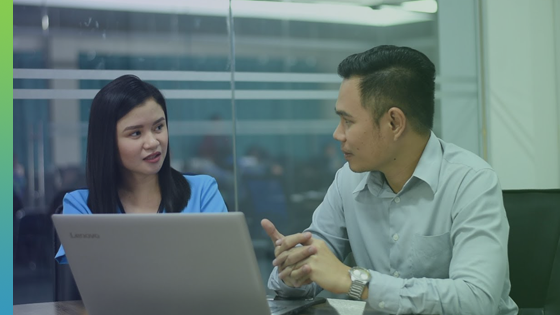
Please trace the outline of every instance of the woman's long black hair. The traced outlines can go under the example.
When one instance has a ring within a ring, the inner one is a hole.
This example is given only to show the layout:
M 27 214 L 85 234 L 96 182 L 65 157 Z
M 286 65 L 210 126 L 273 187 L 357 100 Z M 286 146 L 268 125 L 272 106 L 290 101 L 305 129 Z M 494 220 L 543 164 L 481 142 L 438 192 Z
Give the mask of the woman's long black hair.
M 86 164 L 86 172 L 87 184 L 89 191 L 88 206 L 93 213 L 117 213 L 119 204 L 118 189 L 122 182 L 121 165 L 116 136 L 116 126 L 118 121 L 133 109 L 151 98 L 163 109 L 167 123 L 167 112 L 165 99 L 157 88 L 133 75 L 124 75 L 112 81 L 100 90 L 93 100 L 90 112 L 88 134 Z M 190 185 L 183 175 L 170 166 L 170 149 L 168 144 L 166 156 L 158 175 L 162 204 L 166 212 L 181 212 L 186 206 L 190 198 L 191 192 Z

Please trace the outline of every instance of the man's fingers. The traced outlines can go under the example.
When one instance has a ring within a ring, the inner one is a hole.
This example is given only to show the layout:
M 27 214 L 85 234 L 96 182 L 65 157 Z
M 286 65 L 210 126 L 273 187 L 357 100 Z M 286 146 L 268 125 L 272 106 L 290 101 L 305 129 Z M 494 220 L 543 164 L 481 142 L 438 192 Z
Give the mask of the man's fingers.
M 277 257 L 281 253 L 285 251 L 294 247 L 299 244 L 305 245 L 309 245 L 312 238 L 311 232 L 306 232 L 304 233 L 299 233 L 290 235 L 285 237 L 280 240 L 282 241 L 276 241 L 275 256 Z
M 279 270 L 279 278 L 287 285 L 291 287 L 300 287 L 312 283 L 312 281 L 310 278 L 311 269 L 310 266 L 305 264 L 299 269 L 294 269 L 294 266 L 287 266 L 281 273 Z
M 261 219 L 261 225 L 274 244 L 279 240 L 285 238 L 283 237 L 285 236 L 278 232 L 278 231 L 274 225 L 271 221 L 267 219 L 263 219 L 262 221 Z
M 317 249 L 313 246 L 302 246 L 300 250 L 296 251 L 295 251 L 285 259 L 284 264 L 285 265 L 293 265 L 299 263 L 304 260 L 308 258 L 308 257 L 317 253 Z
M 305 264 L 306 265 L 301 266 L 301 268 L 295 269 L 293 269 L 289 277 L 291 278 L 293 283 L 295 287 L 300 287 L 300 286 L 308 284 L 312 282 L 310 278 L 311 268 L 309 265 Z
M 279 279 L 284 280 L 286 282 L 285 280 L 287 280 L 286 278 L 291 274 L 293 266 L 286 266 L 281 272 L 279 269 L 279 273 L 278 275 Z
M 316 253 L 317 253 L 317 249 L 313 246 L 302 246 L 300 247 L 296 247 L 292 249 L 285 251 L 281 253 L 273 260 L 272 265 L 282 267 L 295 264 L 303 260 Z

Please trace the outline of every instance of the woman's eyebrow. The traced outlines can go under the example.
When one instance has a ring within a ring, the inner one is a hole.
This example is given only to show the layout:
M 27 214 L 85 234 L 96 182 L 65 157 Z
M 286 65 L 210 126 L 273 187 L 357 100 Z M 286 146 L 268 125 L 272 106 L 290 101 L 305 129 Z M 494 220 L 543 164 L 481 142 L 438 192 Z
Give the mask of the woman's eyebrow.
M 133 125 L 135 126 L 130 126 L 126 127 L 123 131 L 125 131 L 135 129 L 141 128 L 144 126 L 142 125 Z M 160 118 L 153 123 L 153 125 L 155 125 L 165 120 L 165 117 L 162 117 Z
M 166 119 L 163 117 L 160 118 L 153 123 L 153 125 L 155 125 L 159 123 L 164 120 Z

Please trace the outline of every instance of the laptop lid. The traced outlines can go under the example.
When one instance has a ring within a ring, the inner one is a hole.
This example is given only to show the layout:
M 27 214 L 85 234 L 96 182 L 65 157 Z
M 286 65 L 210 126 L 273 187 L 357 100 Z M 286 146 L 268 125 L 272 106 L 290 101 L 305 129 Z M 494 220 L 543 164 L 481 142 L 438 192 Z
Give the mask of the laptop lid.
M 113 214 L 79 215 L 53 215 L 53 221 L 65 250 L 73 274 L 89 315 L 126 314 L 234 314 L 255 315 L 270 314 L 265 291 L 243 213 L 239 212 L 203 214 L 136 214 L 117 215 Z M 304 304 L 314 304 L 318 301 L 311 301 Z M 290 312 L 289 308 L 283 311 Z

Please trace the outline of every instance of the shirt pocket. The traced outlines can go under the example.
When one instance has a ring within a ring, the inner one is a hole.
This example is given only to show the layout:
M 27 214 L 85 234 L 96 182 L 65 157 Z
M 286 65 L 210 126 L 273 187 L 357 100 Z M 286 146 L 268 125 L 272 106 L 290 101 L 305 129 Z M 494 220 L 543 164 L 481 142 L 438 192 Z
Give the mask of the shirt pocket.
M 428 236 L 415 235 L 411 252 L 410 253 L 410 258 L 413 276 L 417 278 L 423 277 L 430 278 L 449 278 L 449 267 L 452 256 L 452 247 L 449 232 L 440 235 Z

